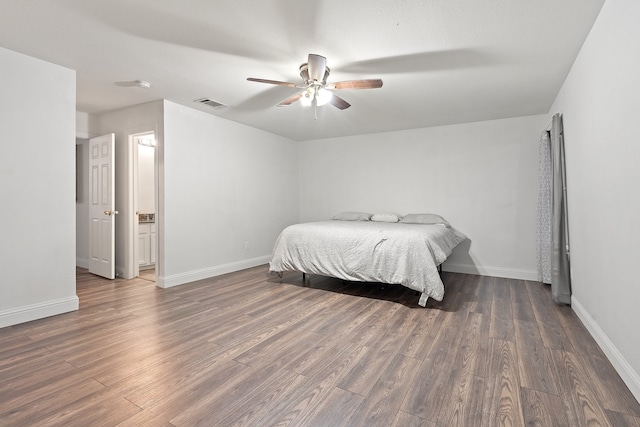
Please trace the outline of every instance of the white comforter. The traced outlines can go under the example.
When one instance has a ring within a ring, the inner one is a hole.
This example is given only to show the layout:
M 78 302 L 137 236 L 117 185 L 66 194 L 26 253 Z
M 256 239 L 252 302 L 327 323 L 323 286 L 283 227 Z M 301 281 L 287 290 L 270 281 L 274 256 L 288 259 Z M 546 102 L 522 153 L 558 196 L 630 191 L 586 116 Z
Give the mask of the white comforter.
M 275 244 L 270 264 L 270 271 L 278 272 L 287 271 L 297 271 L 339 278 L 351 281 L 376 282 L 399 284 L 421 292 L 419 304 L 425 307 L 428 296 L 441 302 L 444 294 L 444 287 L 436 267 L 445 261 L 455 247 L 466 238 L 463 234 L 454 229 L 438 225 L 391 223 L 364 221 L 333 221 L 328 221 L 298 224 L 287 227 L 282 231 Z

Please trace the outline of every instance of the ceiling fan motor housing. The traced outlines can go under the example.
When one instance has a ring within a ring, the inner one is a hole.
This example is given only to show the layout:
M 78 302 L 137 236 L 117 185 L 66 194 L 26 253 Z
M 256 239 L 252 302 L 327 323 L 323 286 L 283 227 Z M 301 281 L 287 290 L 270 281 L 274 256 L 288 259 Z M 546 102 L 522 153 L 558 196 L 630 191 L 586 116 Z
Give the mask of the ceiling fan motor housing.
M 330 68 L 327 66 L 325 66 L 325 71 L 322 80 L 319 82 L 315 82 L 311 80 L 309 73 L 309 68 L 308 63 L 303 63 L 299 68 L 301 77 L 306 85 L 319 84 L 323 86 L 326 85 L 326 82 L 330 74 Z

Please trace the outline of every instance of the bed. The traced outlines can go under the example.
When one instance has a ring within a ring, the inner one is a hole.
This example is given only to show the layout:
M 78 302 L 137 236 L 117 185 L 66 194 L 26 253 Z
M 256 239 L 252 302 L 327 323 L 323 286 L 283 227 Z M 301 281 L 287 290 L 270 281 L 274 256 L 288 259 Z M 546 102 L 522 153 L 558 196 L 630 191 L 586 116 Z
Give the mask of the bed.
M 437 267 L 448 258 L 453 249 L 467 237 L 453 228 L 440 215 L 426 214 L 411 214 L 393 221 L 393 215 L 376 220 L 376 215 L 348 213 L 353 215 L 335 215 L 333 220 L 297 224 L 285 228 L 277 238 L 269 265 L 269 271 L 281 274 L 285 271 L 295 271 L 332 277 L 349 281 L 372 282 L 403 285 L 420 293 L 418 304 L 424 307 L 429 297 L 441 302 L 444 295 L 444 287 Z

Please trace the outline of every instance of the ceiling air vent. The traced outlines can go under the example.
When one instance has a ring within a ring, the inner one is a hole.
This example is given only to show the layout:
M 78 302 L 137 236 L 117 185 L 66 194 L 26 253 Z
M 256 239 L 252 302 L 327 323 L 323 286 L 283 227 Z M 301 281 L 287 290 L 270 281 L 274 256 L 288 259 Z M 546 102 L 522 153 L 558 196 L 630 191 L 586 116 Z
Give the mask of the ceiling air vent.
M 208 98 L 203 98 L 193 101 L 195 102 L 203 104 L 217 109 L 226 108 L 227 106 L 223 104 Z

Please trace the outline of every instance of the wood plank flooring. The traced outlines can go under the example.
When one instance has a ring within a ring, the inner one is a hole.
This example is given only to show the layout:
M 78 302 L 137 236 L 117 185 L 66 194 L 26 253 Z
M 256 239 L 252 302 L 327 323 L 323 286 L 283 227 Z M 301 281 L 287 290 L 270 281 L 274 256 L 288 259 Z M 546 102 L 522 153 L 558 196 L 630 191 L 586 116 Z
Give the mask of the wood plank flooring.
M 78 269 L 77 288 L 81 310 L 0 330 L 0 426 L 488 426 L 640 426 L 640 406 L 569 307 L 552 304 L 548 286 L 533 282 L 450 273 L 442 274 L 447 289 L 443 302 L 429 301 L 426 309 L 417 306 L 418 295 L 402 286 L 348 283 L 314 275 L 304 284 L 300 273 L 286 273 L 282 279 L 270 276 L 264 266 L 163 290 L 144 279 L 107 281 Z

